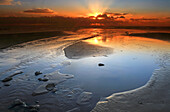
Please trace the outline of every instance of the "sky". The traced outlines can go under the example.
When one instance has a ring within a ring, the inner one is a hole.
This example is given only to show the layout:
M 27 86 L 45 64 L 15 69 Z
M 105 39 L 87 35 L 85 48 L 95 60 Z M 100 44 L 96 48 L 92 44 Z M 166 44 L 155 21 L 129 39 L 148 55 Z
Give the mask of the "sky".
M 94 16 L 95 13 L 99 14 L 104 13 L 128 13 L 125 16 L 130 19 L 138 19 L 138 20 L 143 18 L 146 19 L 159 19 L 163 19 L 169 21 L 170 17 L 170 0 L 0 0 L 0 16 L 53 16 L 57 15 L 64 16 L 76 17 L 89 16 Z

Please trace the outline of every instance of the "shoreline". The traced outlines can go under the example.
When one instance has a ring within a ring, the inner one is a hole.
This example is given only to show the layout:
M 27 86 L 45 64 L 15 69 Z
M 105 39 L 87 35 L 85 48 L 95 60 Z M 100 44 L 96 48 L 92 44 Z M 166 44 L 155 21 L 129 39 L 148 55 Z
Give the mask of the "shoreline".
M 155 69 L 149 81 L 143 86 L 139 88 L 133 90 L 117 93 L 112 94 L 111 96 L 107 97 L 105 101 L 99 101 L 91 112 L 169 112 L 170 108 L 170 84 L 169 79 L 170 81 L 170 74 L 169 76 L 170 70 L 170 60 L 169 58 L 164 62 L 165 66 L 161 66 L 160 69 Z

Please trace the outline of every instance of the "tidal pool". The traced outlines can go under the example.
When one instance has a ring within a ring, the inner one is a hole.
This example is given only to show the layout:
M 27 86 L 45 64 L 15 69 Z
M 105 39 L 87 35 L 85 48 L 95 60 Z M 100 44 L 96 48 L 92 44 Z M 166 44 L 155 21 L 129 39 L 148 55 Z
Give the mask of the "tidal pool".
M 18 111 L 27 111 L 27 110 L 18 108 L 16 109 L 7 109 L 16 98 L 21 99 L 29 104 L 33 104 L 37 101 L 39 101 L 40 108 L 39 112 L 45 112 L 47 111 L 54 112 L 58 111 L 63 112 L 74 109 L 81 112 L 88 112 L 93 109 L 97 102 L 114 93 L 126 91 L 141 87 L 147 83 L 151 76 L 154 70 L 164 65 L 163 59 L 166 58 L 170 48 L 169 42 L 155 39 L 131 36 L 127 36 L 125 32 L 134 33 L 142 33 L 147 31 L 142 30 L 112 29 L 82 29 L 69 36 L 61 36 L 43 39 L 21 44 L 19 47 L 11 47 L 0 52 L 0 79 L 2 80 L 12 74 L 22 71 L 24 73 L 13 76 L 11 81 L 7 82 L 10 86 L 6 87 L 4 82 L 0 82 L 0 103 L 1 101 L 0 110 L 7 112 L 11 112 L 18 109 Z M 56 91 L 48 91 L 44 94 L 33 96 L 32 93 L 39 87 L 44 84 L 48 84 L 51 80 L 51 79 L 46 82 L 40 81 L 37 78 L 42 78 L 46 75 L 56 73 L 56 70 L 61 75 L 54 78 L 54 82 L 58 83 L 55 85 Z M 75 102 L 82 92 L 91 92 L 92 96 L 86 104 L 80 105 Z M 37 71 L 41 71 L 43 74 L 36 76 L 33 74 Z M 69 76 L 74 75 L 72 78 L 63 78 L 63 76 Z M 99 62 L 105 65 L 103 66 L 98 66 Z M 58 79 L 62 77 L 62 80 Z

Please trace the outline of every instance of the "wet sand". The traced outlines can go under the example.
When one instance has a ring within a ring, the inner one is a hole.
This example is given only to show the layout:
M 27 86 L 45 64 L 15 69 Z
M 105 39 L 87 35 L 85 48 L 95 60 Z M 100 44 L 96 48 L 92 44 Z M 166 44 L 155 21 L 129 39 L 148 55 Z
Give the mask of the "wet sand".
M 2 49 L 15 45 L 30 41 L 37 40 L 39 39 L 52 37 L 57 36 L 63 36 L 70 35 L 62 31 L 48 31 L 46 32 L 37 32 L 21 33 L 5 34 L 0 34 L 0 49 Z
M 170 41 L 170 33 L 161 33 L 163 32 L 157 33 L 158 32 L 154 33 L 133 33 L 128 35 L 131 36 L 137 36 L 149 38 L 158 39 L 163 40 Z

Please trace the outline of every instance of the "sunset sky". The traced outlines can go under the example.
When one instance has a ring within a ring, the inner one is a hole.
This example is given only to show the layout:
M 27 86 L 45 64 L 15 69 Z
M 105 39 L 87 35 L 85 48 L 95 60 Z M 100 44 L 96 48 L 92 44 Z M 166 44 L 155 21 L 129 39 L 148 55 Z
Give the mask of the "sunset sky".
M 170 19 L 170 0 L 0 0 L 0 16 L 53 16 L 58 15 L 63 16 L 78 17 L 95 16 L 95 14 L 108 13 L 115 15 L 122 14 L 126 14 L 124 15 L 120 15 L 124 18 L 134 20 L 158 20 L 169 21 Z

